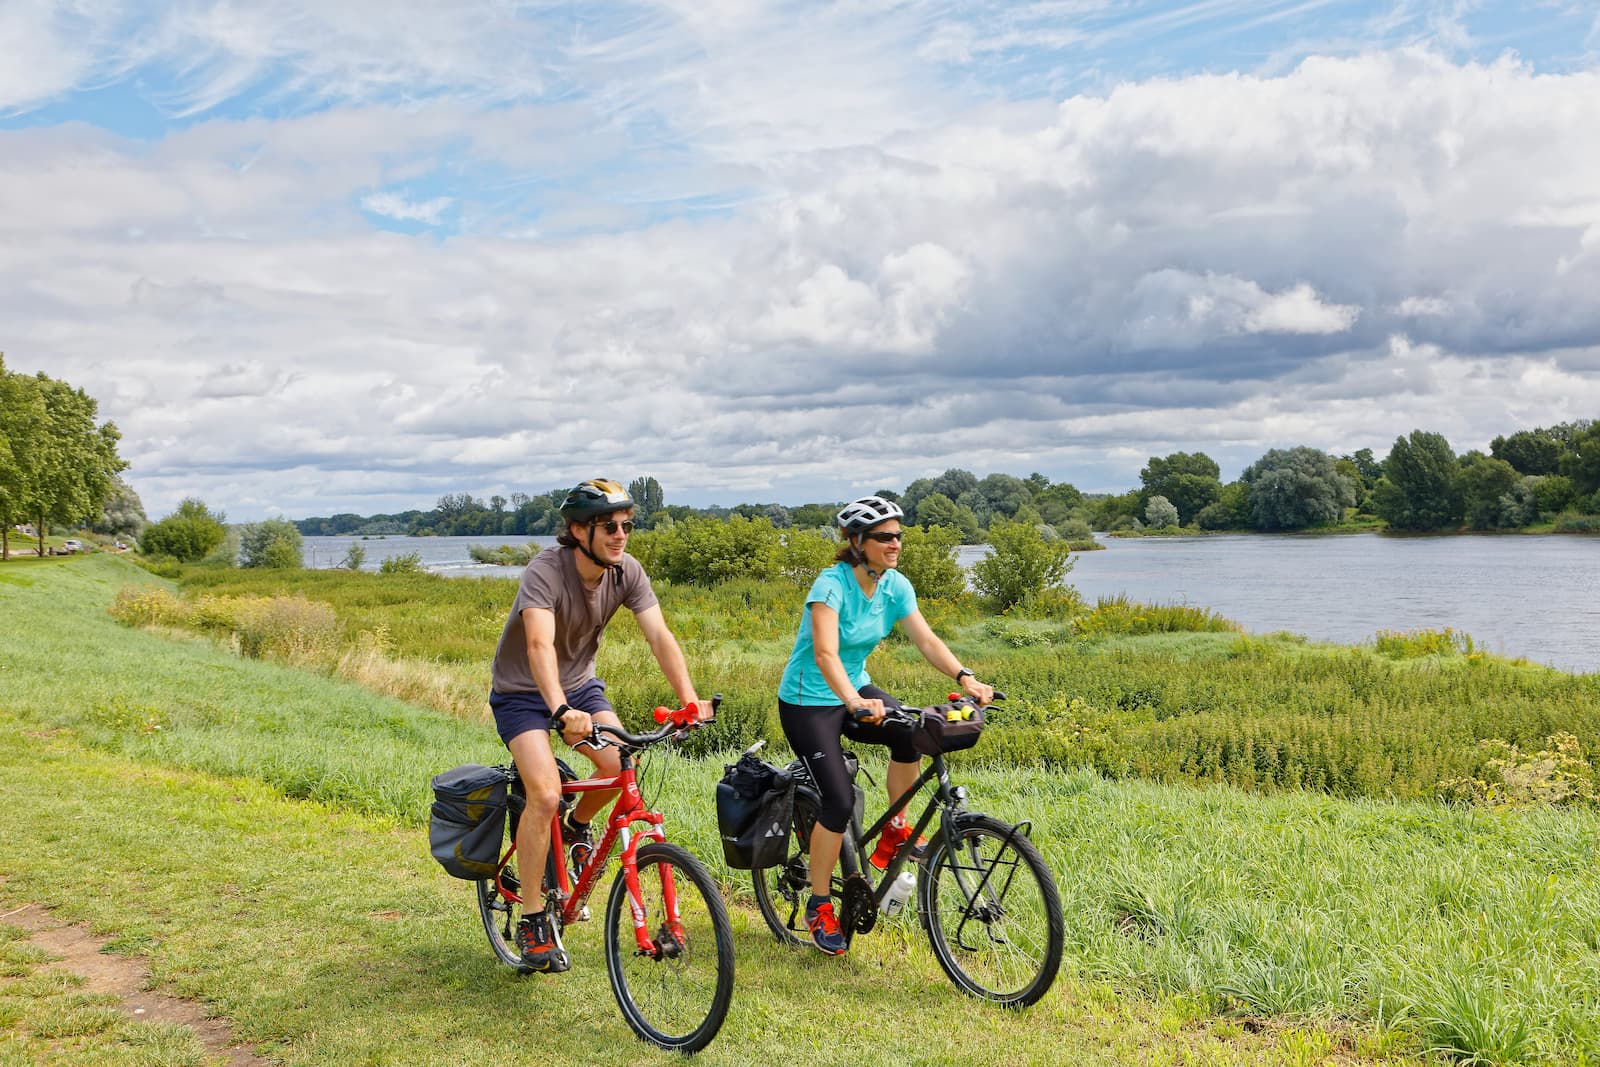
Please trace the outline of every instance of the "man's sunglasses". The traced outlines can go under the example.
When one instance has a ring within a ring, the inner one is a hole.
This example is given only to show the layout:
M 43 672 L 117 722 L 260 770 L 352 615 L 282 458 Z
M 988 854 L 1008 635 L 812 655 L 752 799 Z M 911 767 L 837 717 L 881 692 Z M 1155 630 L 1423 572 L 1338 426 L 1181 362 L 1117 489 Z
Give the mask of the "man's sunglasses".
M 884 531 L 875 531 L 864 534 L 866 538 L 877 542 L 886 544 L 896 542 L 901 542 L 903 539 L 903 533 L 899 531 L 892 532 Z
M 591 527 L 602 529 L 605 533 L 613 535 L 620 531 L 626 534 L 631 534 L 635 528 L 635 522 L 630 520 L 591 521 Z

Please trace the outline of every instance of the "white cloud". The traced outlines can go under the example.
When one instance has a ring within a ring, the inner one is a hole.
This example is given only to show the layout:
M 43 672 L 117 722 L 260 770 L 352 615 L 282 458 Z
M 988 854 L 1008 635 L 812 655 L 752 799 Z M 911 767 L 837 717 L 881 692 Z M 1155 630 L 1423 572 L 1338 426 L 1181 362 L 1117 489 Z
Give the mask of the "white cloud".
M 401 195 L 387 192 L 367 195 L 361 199 L 361 206 L 371 213 L 399 221 L 415 221 L 435 226 L 440 222 L 442 214 L 456 201 L 450 197 L 438 197 L 423 201 L 413 201 Z
M 768 22 L 761 6 L 734 4 L 717 17 L 665 12 L 666 36 L 611 25 L 562 46 L 599 58 L 570 78 L 651 67 L 607 96 L 480 108 L 457 99 L 413 107 L 351 102 L 281 119 L 205 119 L 147 145 L 74 126 L 0 132 L 0 311 L 9 368 L 45 370 L 87 388 L 122 429 L 130 479 L 156 515 L 195 492 L 243 519 L 270 506 L 290 514 L 426 506 L 441 492 L 540 490 L 603 470 L 655 474 L 674 493 L 837 496 L 836 485 L 894 486 L 946 466 L 1045 472 L 1088 488 L 1125 489 L 1149 454 L 1199 448 L 1239 467 L 1272 446 L 1377 447 L 1418 426 L 1443 432 L 1462 450 L 1519 427 L 1600 414 L 1600 256 L 1600 141 L 1600 79 L 1592 72 L 1538 76 L 1517 62 L 1459 63 L 1419 51 L 1312 60 L 1280 76 L 1211 75 L 1127 82 L 1102 95 L 954 107 L 921 79 L 889 11 L 860 46 L 830 57 L 828 33 L 793 28 L 744 56 L 734 47 Z M 468 85 L 488 43 L 444 37 L 443 56 L 424 61 L 397 27 L 365 29 L 299 10 L 281 26 L 188 24 L 162 32 L 211 41 L 251 78 L 296 52 L 282 37 L 337 23 L 329 52 L 294 75 L 333 94 L 338 47 L 353 80 L 376 41 L 405 45 L 352 101 L 388 78 Z M 413 237 L 377 230 L 361 211 L 459 232 Z M 201 65 L 184 99 L 198 104 L 228 75 Z M 891 60 L 855 71 L 878 48 Z

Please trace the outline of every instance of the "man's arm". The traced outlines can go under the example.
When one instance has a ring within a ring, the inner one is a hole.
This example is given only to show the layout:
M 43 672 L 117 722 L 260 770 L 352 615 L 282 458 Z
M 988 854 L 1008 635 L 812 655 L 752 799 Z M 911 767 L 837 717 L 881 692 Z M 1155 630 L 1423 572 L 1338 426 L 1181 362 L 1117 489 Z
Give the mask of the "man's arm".
M 547 608 L 527 607 L 521 613 L 530 672 L 547 707 L 554 711 L 568 702 L 560 682 L 559 666 L 554 644 L 555 618 L 553 611 Z M 591 727 L 589 714 L 570 708 L 563 718 L 562 736 L 571 744 L 589 734 Z
M 682 706 L 699 705 L 700 717 L 705 720 L 711 717 L 712 712 L 709 704 L 700 702 L 690 676 L 681 648 L 666 623 L 658 603 L 635 614 L 639 626 L 664 676 L 674 691 Z

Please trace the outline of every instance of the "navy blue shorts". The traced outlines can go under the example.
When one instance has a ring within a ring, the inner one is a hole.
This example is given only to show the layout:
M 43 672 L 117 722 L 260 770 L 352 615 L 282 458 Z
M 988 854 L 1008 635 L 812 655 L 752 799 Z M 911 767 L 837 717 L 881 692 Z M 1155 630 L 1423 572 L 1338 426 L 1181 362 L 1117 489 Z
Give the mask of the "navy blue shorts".
M 550 727 L 551 711 L 538 691 L 506 693 L 491 692 L 489 700 L 497 731 L 503 742 L 508 745 L 515 736 L 530 730 L 548 731 Z M 599 711 L 615 711 L 605 694 L 605 683 L 597 678 L 593 678 L 565 695 L 570 707 L 592 714 Z

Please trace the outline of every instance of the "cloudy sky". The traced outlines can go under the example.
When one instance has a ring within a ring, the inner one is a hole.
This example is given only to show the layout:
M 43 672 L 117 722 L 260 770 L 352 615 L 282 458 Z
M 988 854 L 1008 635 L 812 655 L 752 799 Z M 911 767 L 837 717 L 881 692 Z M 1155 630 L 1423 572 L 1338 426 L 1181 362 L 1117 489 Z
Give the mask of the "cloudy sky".
M 1069 480 L 1085 490 L 1126 490 L 1149 455 L 1203 449 L 1232 477 L 1271 446 L 1386 452 L 1395 435 L 1423 427 L 1465 451 L 1513 429 L 1600 416 L 1600 11 L 1592 0 L 1045 0 L 1033 3 L 431 0 L 0 0 L 0 346 L 10 370 L 43 371 L 87 389 L 123 431 L 127 476 L 155 518 L 193 494 L 236 519 L 427 508 L 444 492 L 536 492 L 594 475 L 658 477 L 676 503 L 833 500 L 955 467 Z

